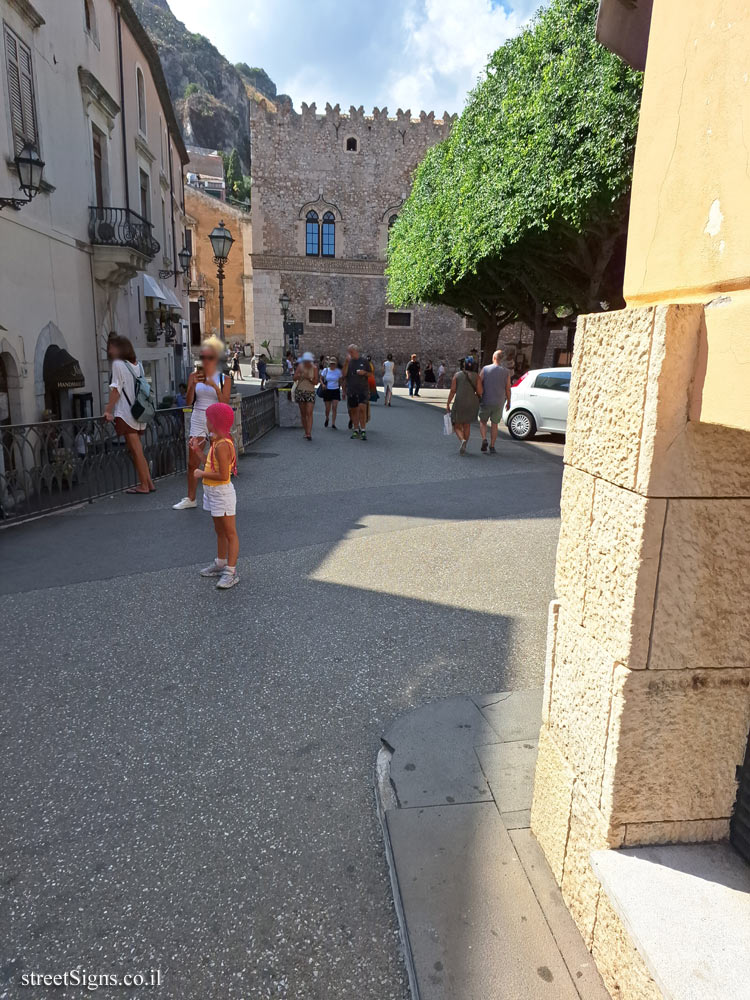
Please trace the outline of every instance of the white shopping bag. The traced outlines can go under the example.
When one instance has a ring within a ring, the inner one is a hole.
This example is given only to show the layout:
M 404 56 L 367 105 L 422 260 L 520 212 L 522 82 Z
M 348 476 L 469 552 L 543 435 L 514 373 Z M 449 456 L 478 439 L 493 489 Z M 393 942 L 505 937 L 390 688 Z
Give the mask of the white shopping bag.
M 447 436 L 451 435 L 453 432 L 453 428 L 451 415 L 448 411 L 444 415 L 443 434 Z

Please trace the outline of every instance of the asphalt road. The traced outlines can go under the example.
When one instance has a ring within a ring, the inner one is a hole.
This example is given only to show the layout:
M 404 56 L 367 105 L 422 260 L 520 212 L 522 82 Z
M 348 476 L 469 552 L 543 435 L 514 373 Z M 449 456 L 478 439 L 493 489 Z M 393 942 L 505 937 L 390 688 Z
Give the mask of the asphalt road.
M 402 1000 L 407 991 L 371 786 L 380 735 L 397 716 L 426 700 L 464 693 L 540 686 L 543 675 L 546 611 L 552 588 L 562 462 L 560 442 L 519 444 L 502 435 L 496 457 L 479 455 L 479 434 L 461 459 L 455 439 L 441 437 L 440 399 L 409 400 L 400 395 L 389 410 L 375 406 L 368 442 L 350 440 L 342 414 L 339 431 L 323 430 L 320 405 L 312 444 L 296 430 L 274 430 L 240 460 L 238 522 L 241 540 L 240 587 L 221 593 L 196 573 L 213 555 L 213 534 L 207 513 L 170 509 L 185 492 L 181 483 L 165 479 L 153 496 L 114 498 L 0 532 L 0 583 L 3 644 L 0 748 L 3 806 L 0 816 L 0 999 L 49 995 L 19 986 L 23 973 L 125 973 L 159 969 L 163 985 L 146 995 L 187 1000 L 215 997 L 292 1000 Z M 55 998 L 82 996 L 83 990 L 62 988 Z M 97 997 L 122 996 L 122 990 L 101 987 Z

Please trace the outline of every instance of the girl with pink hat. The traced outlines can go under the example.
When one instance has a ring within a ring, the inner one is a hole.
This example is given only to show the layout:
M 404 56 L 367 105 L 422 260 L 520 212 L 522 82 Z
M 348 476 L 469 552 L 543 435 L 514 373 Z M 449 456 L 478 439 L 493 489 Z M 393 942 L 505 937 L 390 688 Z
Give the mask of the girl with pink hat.
M 217 402 L 207 407 L 206 422 L 210 438 L 210 445 L 204 467 L 195 469 L 194 477 L 203 481 L 203 508 L 211 513 L 217 538 L 217 556 L 214 562 L 200 571 L 202 576 L 218 578 L 216 585 L 218 589 L 230 589 L 239 582 L 236 566 L 239 550 L 239 541 L 236 528 L 236 492 L 231 480 L 232 473 L 236 474 L 236 454 L 231 432 L 234 421 L 234 412 L 231 406 Z M 203 459 L 202 449 L 191 442 L 191 446 L 198 454 L 198 463 Z

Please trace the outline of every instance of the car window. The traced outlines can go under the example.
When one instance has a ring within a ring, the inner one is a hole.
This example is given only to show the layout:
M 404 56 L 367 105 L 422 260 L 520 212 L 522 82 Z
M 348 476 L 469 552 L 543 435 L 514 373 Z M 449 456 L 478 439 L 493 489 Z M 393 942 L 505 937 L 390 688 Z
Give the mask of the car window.
M 571 373 L 559 371 L 542 372 L 537 376 L 534 384 L 536 388 L 540 388 L 554 390 L 564 392 L 569 392 Z

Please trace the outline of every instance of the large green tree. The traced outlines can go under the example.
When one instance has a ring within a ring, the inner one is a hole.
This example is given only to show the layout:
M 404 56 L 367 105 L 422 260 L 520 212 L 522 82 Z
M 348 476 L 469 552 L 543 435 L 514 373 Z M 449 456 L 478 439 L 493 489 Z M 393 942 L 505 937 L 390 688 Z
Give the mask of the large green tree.
M 542 364 L 551 328 L 561 317 L 622 305 L 622 269 L 642 77 L 595 41 L 595 25 L 598 0 L 553 0 L 521 34 L 498 48 L 447 140 L 430 150 L 416 171 L 412 191 L 390 233 L 388 252 L 389 297 L 394 306 L 422 302 L 448 305 L 477 319 L 486 358 L 495 348 L 501 327 L 520 319 L 535 328 L 532 365 Z

